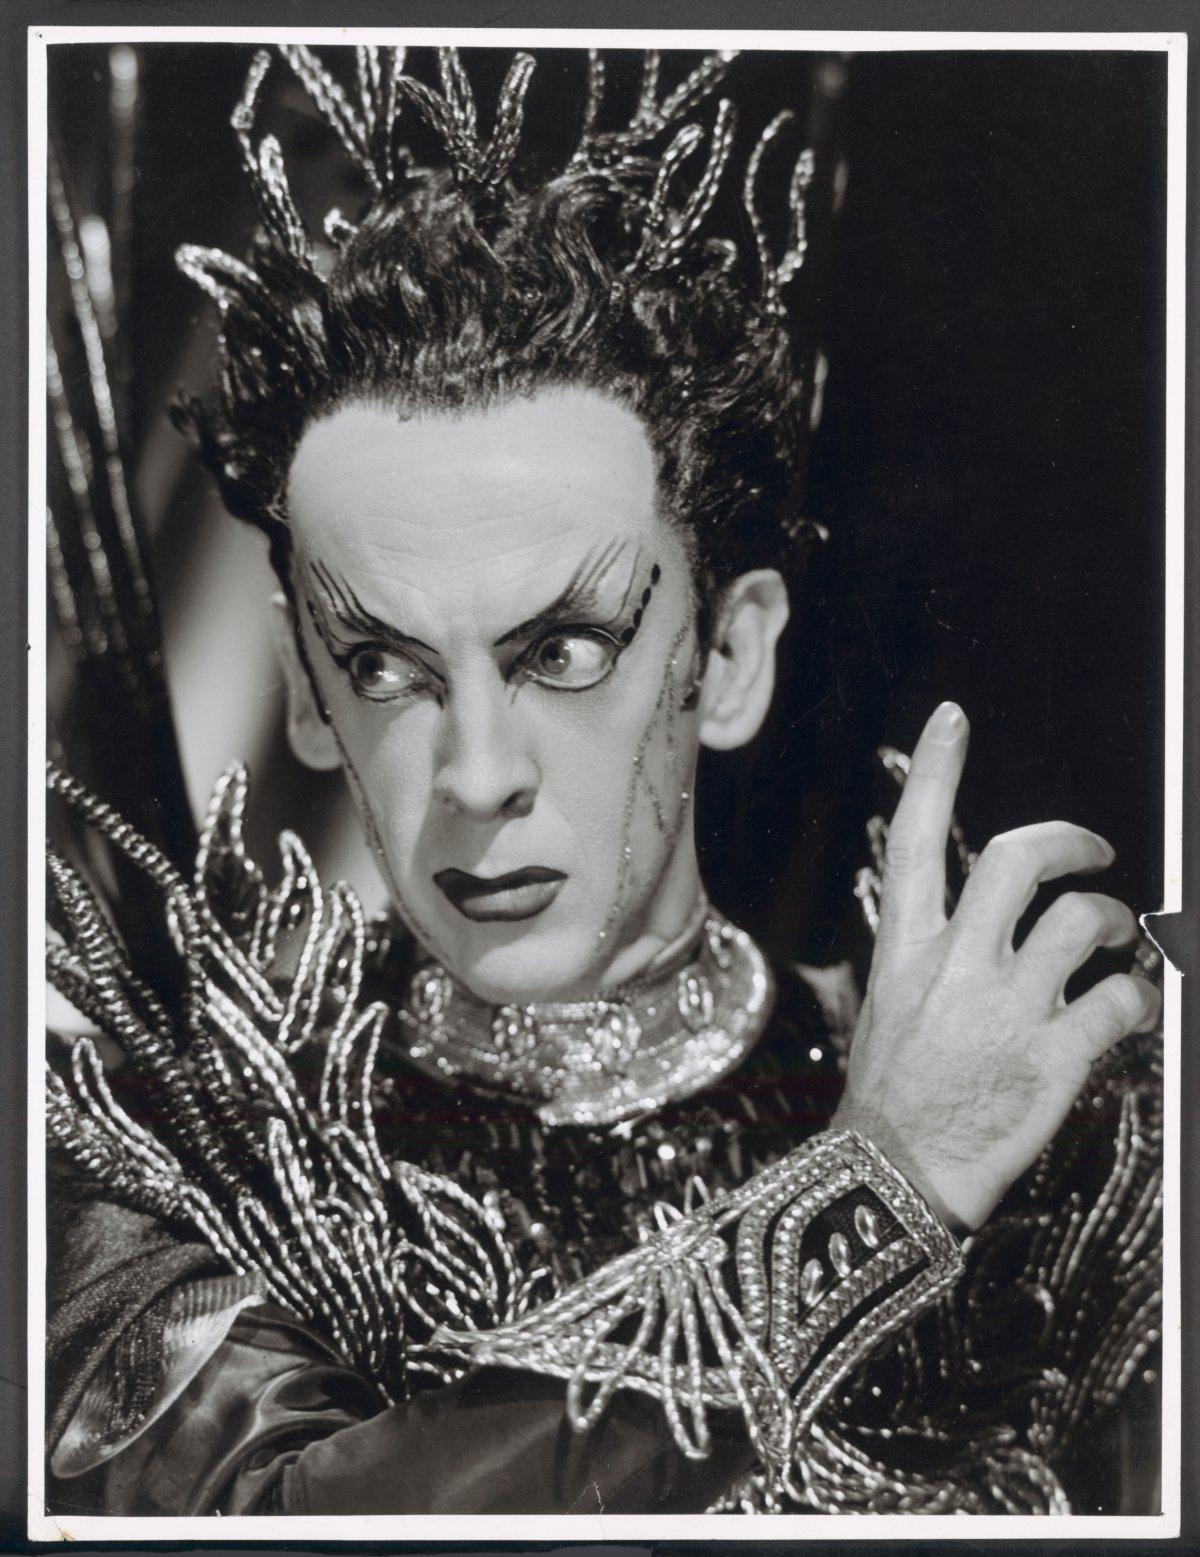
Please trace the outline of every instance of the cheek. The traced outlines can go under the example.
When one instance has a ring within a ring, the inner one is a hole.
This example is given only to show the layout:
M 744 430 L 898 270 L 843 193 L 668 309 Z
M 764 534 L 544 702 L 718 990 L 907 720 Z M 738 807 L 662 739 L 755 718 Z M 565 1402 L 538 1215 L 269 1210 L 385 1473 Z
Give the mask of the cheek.
M 690 797 L 690 784 L 697 751 L 696 720 L 687 716 L 688 689 L 693 677 L 689 649 L 690 631 L 681 628 L 672 643 L 665 662 L 656 700 L 641 725 L 637 747 L 632 760 L 627 822 L 632 832 L 645 839 L 652 831 L 672 844 Z
M 620 672 L 590 694 L 556 697 L 542 714 L 543 796 L 564 819 L 592 859 L 595 871 L 611 879 L 613 894 L 621 902 L 659 874 L 676 841 L 685 814 L 697 749 L 695 721 L 682 709 L 690 674 L 690 629 L 684 627 L 667 643 L 648 650 L 624 678 Z
M 540 700 L 537 712 L 541 802 L 556 811 L 582 840 L 612 840 L 611 818 L 619 812 L 636 750 L 638 711 L 630 707 L 629 689 L 619 686 L 615 677 L 602 686 L 580 695 L 531 693 Z
M 428 811 L 431 787 L 435 708 L 422 704 L 400 713 L 390 713 L 347 694 L 329 704 L 347 776 L 375 846 L 384 852 L 393 872 L 406 872 L 411 865 Z

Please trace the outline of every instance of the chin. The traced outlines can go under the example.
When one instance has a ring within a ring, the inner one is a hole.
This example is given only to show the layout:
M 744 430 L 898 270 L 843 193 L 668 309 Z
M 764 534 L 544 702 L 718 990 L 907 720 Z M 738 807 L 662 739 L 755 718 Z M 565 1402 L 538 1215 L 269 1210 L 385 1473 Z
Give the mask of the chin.
M 493 927 L 504 932 L 503 940 L 493 935 L 491 945 L 481 945 L 482 936 L 459 937 L 453 949 L 453 966 L 447 961 L 448 970 L 479 999 L 495 1005 L 585 999 L 594 997 L 607 959 L 600 954 L 595 933 L 583 932 L 577 924 L 572 929 L 511 925 Z

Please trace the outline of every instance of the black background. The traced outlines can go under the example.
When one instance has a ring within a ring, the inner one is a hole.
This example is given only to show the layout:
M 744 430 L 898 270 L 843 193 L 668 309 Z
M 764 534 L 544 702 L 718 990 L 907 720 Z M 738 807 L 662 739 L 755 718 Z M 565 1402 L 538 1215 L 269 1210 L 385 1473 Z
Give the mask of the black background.
M 794 689 L 767 735 L 786 754 L 783 768 L 761 752 L 750 807 L 751 869 L 738 873 L 739 901 L 749 905 L 787 827 L 791 774 L 811 798 L 792 851 L 785 917 L 806 901 L 810 955 L 818 956 L 842 922 L 847 884 L 861 853 L 861 823 L 876 799 L 869 752 L 882 740 L 910 750 L 925 717 L 943 697 L 959 701 L 974 728 L 959 812 L 977 847 L 996 831 L 1056 815 L 1087 823 L 1111 838 L 1120 855 L 1110 886 L 1141 910 L 1159 906 L 1161 857 L 1165 83 L 1162 58 L 1106 55 L 924 55 L 860 56 L 852 62 L 844 125 L 849 181 L 823 313 L 830 372 L 821 431 L 814 445 L 810 506 L 832 534 L 790 639 Z

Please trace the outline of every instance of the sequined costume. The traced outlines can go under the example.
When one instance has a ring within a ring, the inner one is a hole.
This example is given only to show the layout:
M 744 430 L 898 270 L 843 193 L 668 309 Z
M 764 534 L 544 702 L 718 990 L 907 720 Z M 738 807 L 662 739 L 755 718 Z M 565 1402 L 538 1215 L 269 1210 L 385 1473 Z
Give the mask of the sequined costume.
M 52 1322 L 51 1352 L 74 1362 L 62 1389 L 52 1467 L 67 1505 L 122 1511 L 411 1511 L 465 1495 L 467 1508 L 557 1508 L 563 1411 L 607 1466 L 619 1441 L 620 1484 L 599 1492 L 604 1507 L 1066 1511 L 1066 1479 L 1090 1507 L 1114 1467 L 1093 1448 L 1083 1482 L 1075 1458 L 1156 1340 L 1160 1125 L 1156 1042 L 1131 1038 L 1103 1059 L 1052 1148 L 962 1250 L 900 1177 L 862 1140 L 827 1128 L 837 1098 L 845 1037 L 802 974 L 769 975 L 745 939 L 710 912 L 689 954 L 640 998 L 677 1001 L 679 1034 L 702 1043 L 763 979 L 764 1026 L 731 1065 L 717 1033 L 715 1077 L 676 1097 L 630 1105 L 610 1043 L 617 1000 L 592 1025 L 617 1118 L 545 1121 L 546 1099 L 445 1072 L 430 1076 L 413 1057 L 440 993 L 408 942 L 371 933 L 347 890 L 322 891 L 297 840 L 284 839 L 284 880 L 270 889 L 239 843 L 245 779 L 234 772 L 219 789 L 190 888 L 109 811 L 58 774 L 53 785 L 161 883 L 186 968 L 179 1011 L 164 1011 L 125 964 L 70 866 L 54 862 L 55 981 L 125 1048 L 133 1082 L 118 1101 L 87 1038 L 50 1077 L 50 1133 L 85 1185 L 69 1227 L 80 1291 L 100 1292 L 120 1275 L 98 1276 L 88 1228 L 103 1227 L 104 1260 L 161 1262 L 115 1305 L 117 1335 L 82 1367 L 77 1332 L 96 1316 L 73 1292 Z M 479 1457 L 495 1471 L 429 1492 L 412 1437 L 432 1456 L 472 1425 L 486 1433 Z M 505 1470 L 505 1413 L 552 1446 Z M 512 1048 L 513 1011 L 495 1013 L 495 1043 Z M 585 1447 L 575 1480 L 600 1487 Z

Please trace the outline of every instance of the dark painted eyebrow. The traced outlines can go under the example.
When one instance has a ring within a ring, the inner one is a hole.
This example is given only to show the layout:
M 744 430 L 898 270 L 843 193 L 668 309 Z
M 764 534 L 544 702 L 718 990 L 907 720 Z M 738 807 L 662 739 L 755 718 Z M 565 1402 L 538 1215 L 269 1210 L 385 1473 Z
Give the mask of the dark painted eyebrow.
M 599 588 L 628 546 L 627 541 L 611 541 L 597 553 L 594 549 L 586 554 L 565 587 L 553 601 L 494 641 L 493 648 L 499 648 L 516 641 L 530 638 L 549 628 L 572 623 L 597 609 Z M 626 589 L 623 602 L 628 598 L 630 585 Z
M 344 580 L 335 578 L 323 564 L 318 563 L 305 568 L 318 582 L 339 625 L 383 644 L 402 649 L 416 648 L 440 659 L 439 651 L 423 641 L 405 633 L 375 615 L 366 608 L 351 586 Z
M 565 587 L 552 602 L 496 639 L 492 646 L 497 649 L 555 627 L 573 623 L 596 609 L 600 588 L 630 544 L 624 540 L 613 540 L 599 549 L 593 548 L 582 559 Z M 349 582 L 334 576 L 323 563 L 302 564 L 302 569 L 314 578 L 331 614 L 342 628 L 375 641 L 402 650 L 416 648 L 436 658 L 441 658 L 439 650 L 369 612 Z M 636 575 L 635 565 L 623 595 L 618 614 L 625 610 Z M 336 655 L 326 638 L 327 647 Z

